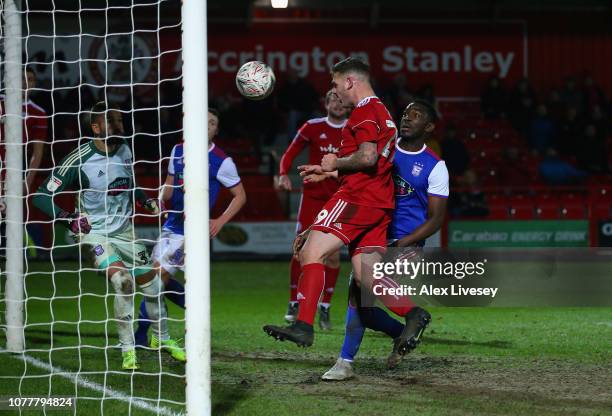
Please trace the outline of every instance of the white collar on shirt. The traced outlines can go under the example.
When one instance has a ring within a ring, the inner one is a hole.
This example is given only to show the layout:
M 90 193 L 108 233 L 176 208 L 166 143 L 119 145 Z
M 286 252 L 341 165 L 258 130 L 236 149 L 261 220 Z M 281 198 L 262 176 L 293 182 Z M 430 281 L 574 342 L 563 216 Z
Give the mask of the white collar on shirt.
M 426 150 L 427 146 L 426 144 L 423 144 L 423 147 L 419 150 L 415 152 L 412 152 L 401 149 L 399 145 L 399 141 L 397 141 L 396 144 L 396 149 L 401 152 L 405 154 L 415 155 L 423 152 Z

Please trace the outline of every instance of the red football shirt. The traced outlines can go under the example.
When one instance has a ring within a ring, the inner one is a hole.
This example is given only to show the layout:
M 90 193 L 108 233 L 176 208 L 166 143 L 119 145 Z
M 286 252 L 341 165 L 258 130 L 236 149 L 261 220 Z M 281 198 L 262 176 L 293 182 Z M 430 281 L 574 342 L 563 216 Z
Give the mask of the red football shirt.
M 340 143 L 342 139 L 342 130 L 346 122 L 336 125 L 331 123 L 327 117 L 310 119 L 299 129 L 294 139 L 282 157 L 280 164 L 280 174 L 284 175 L 288 173 L 296 156 L 307 146 L 309 149 L 309 164 L 319 165 L 324 155 L 330 153 L 338 153 L 340 148 Z M 304 195 L 310 197 L 317 199 L 327 200 L 338 190 L 339 182 L 335 179 L 331 178 L 318 183 L 314 183 L 304 184 Z
M 353 204 L 379 208 L 394 208 L 394 188 L 392 178 L 392 160 L 395 149 L 395 143 L 397 136 L 397 129 L 389 112 L 378 97 L 372 96 L 360 101 L 352 112 L 343 131 L 339 157 L 346 157 L 357 151 L 360 145 L 365 142 L 372 142 L 376 144 L 379 156 L 376 165 L 370 170 L 340 174 L 340 187 L 335 196 Z
M 22 115 L 24 119 L 23 128 L 23 142 L 25 143 L 37 141 L 47 141 L 48 131 L 48 118 L 45 110 L 30 100 L 23 103 L 23 113 Z M 0 156 L 4 164 L 5 148 L 4 122 L 3 120 L 0 141 Z M 4 117 L 5 111 L 4 96 L 0 96 L 0 116 Z M 24 165 L 28 162 L 29 152 L 25 152 Z

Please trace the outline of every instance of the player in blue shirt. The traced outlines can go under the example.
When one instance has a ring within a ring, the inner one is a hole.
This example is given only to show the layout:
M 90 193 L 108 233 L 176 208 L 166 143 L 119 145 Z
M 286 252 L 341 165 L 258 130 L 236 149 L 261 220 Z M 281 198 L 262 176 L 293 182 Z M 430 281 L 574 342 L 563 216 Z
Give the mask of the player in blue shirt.
M 152 258 L 159 262 L 162 269 L 161 277 L 165 285 L 166 292 L 165 297 L 180 307 L 185 308 L 184 288 L 182 284 L 173 278 L 179 270 L 184 270 L 184 203 L 183 172 L 184 168 L 183 143 L 173 146 L 168 167 L 168 173 L 160 196 L 163 202 L 170 201 L 171 209 L 163 226 L 161 234 L 152 254 Z M 219 218 L 209 220 L 210 239 L 215 237 L 226 223 L 230 221 L 239 211 L 246 202 L 246 194 L 233 160 L 224 153 L 213 141 L 219 130 L 219 113 L 210 107 L 208 111 L 209 209 L 212 210 L 222 186 L 228 189 L 233 197 L 228 206 Z M 147 346 L 148 342 L 147 332 L 150 325 L 143 302 L 140 307 L 138 328 L 135 334 L 136 345 Z
M 437 118 L 436 110 L 427 102 L 418 100 L 409 104 L 404 111 L 400 125 L 400 138 L 396 145 L 393 176 L 395 184 L 395 209 L 392 222 L 388 230 L 389 242 L 391 246 L 402 247 L 422 247 L 426 239 L 439 230 L 443 223 L 449 191 L 449 177 L 444 161 L 426 146 L 425 142 L 434 131 Z M 345 337 L 340 356 L 335 365 L 321 377 L 325 380 L 345 380 L 353 377 L 352 363 L 361 343 L 366 328 L 383 332 L 394 339 L 394 349 L 388 359 L 388 367 L 393 368 L 398 365 L 404 354 L 418 345 L 420 336 L 430 320 L 430 315 L 423 309 L 415 305 L 410 312 L 417 318 L 409 322 L 415 325 L 414 331 L 410 332 L 416 334 L 408 349 L 398 348 L 400 336 L 404 330 L 404 325 L 387 314 L 383 309 L 376 307 L 360 307 L 352 295 L 347 310 Z M 355 290 L 354 282 L 351 282 L 351 291 Z

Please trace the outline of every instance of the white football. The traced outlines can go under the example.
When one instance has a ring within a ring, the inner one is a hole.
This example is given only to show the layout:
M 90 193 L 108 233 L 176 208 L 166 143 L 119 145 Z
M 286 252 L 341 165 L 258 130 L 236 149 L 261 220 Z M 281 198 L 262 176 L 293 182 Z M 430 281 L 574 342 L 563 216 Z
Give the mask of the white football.
M 261 100 L 269 96 L 273 91 L 275 83 L 275 76 L 273 71 L 269 66 L 262 62 L 258 61 L 250 61 L 241 66 L 236 75 L 236 85 L 239 92 L 245 97 L 252 100 Z

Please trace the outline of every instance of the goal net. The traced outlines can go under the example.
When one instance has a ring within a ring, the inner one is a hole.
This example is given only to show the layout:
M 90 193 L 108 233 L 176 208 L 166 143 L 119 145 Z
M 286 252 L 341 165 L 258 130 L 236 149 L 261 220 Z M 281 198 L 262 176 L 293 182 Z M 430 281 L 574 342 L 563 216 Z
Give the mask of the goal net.
M 183 278 L 178 258 L 173 274 L 157 267 L 152 250 L 159 241 L 168 215 L 183 213 L 171 206 L 159 214 L 155 208 L 167 176 L 172 148 L 183 140 L 183 77 L 181 53 L 181 2 L 173 0 L 77 0 L 72 1 L 0 0 L 2 21 L 0 69 L 1 73 L 2 243 L 0 310 L 0 398 L 0 413 L 7 409 L 22 412 L 36 408 L 42 413 L 61 408 L 68 414 L 182 414 L 186 408 L 186 371 L 184 351 L 185 321 Z M 146 323 L 143 348 L 134 333 L 141 323 Z M 170 192 L 177 192 L 178 182 L 170 182 Z M 165 285 L 168 275 L 177 285 Z

